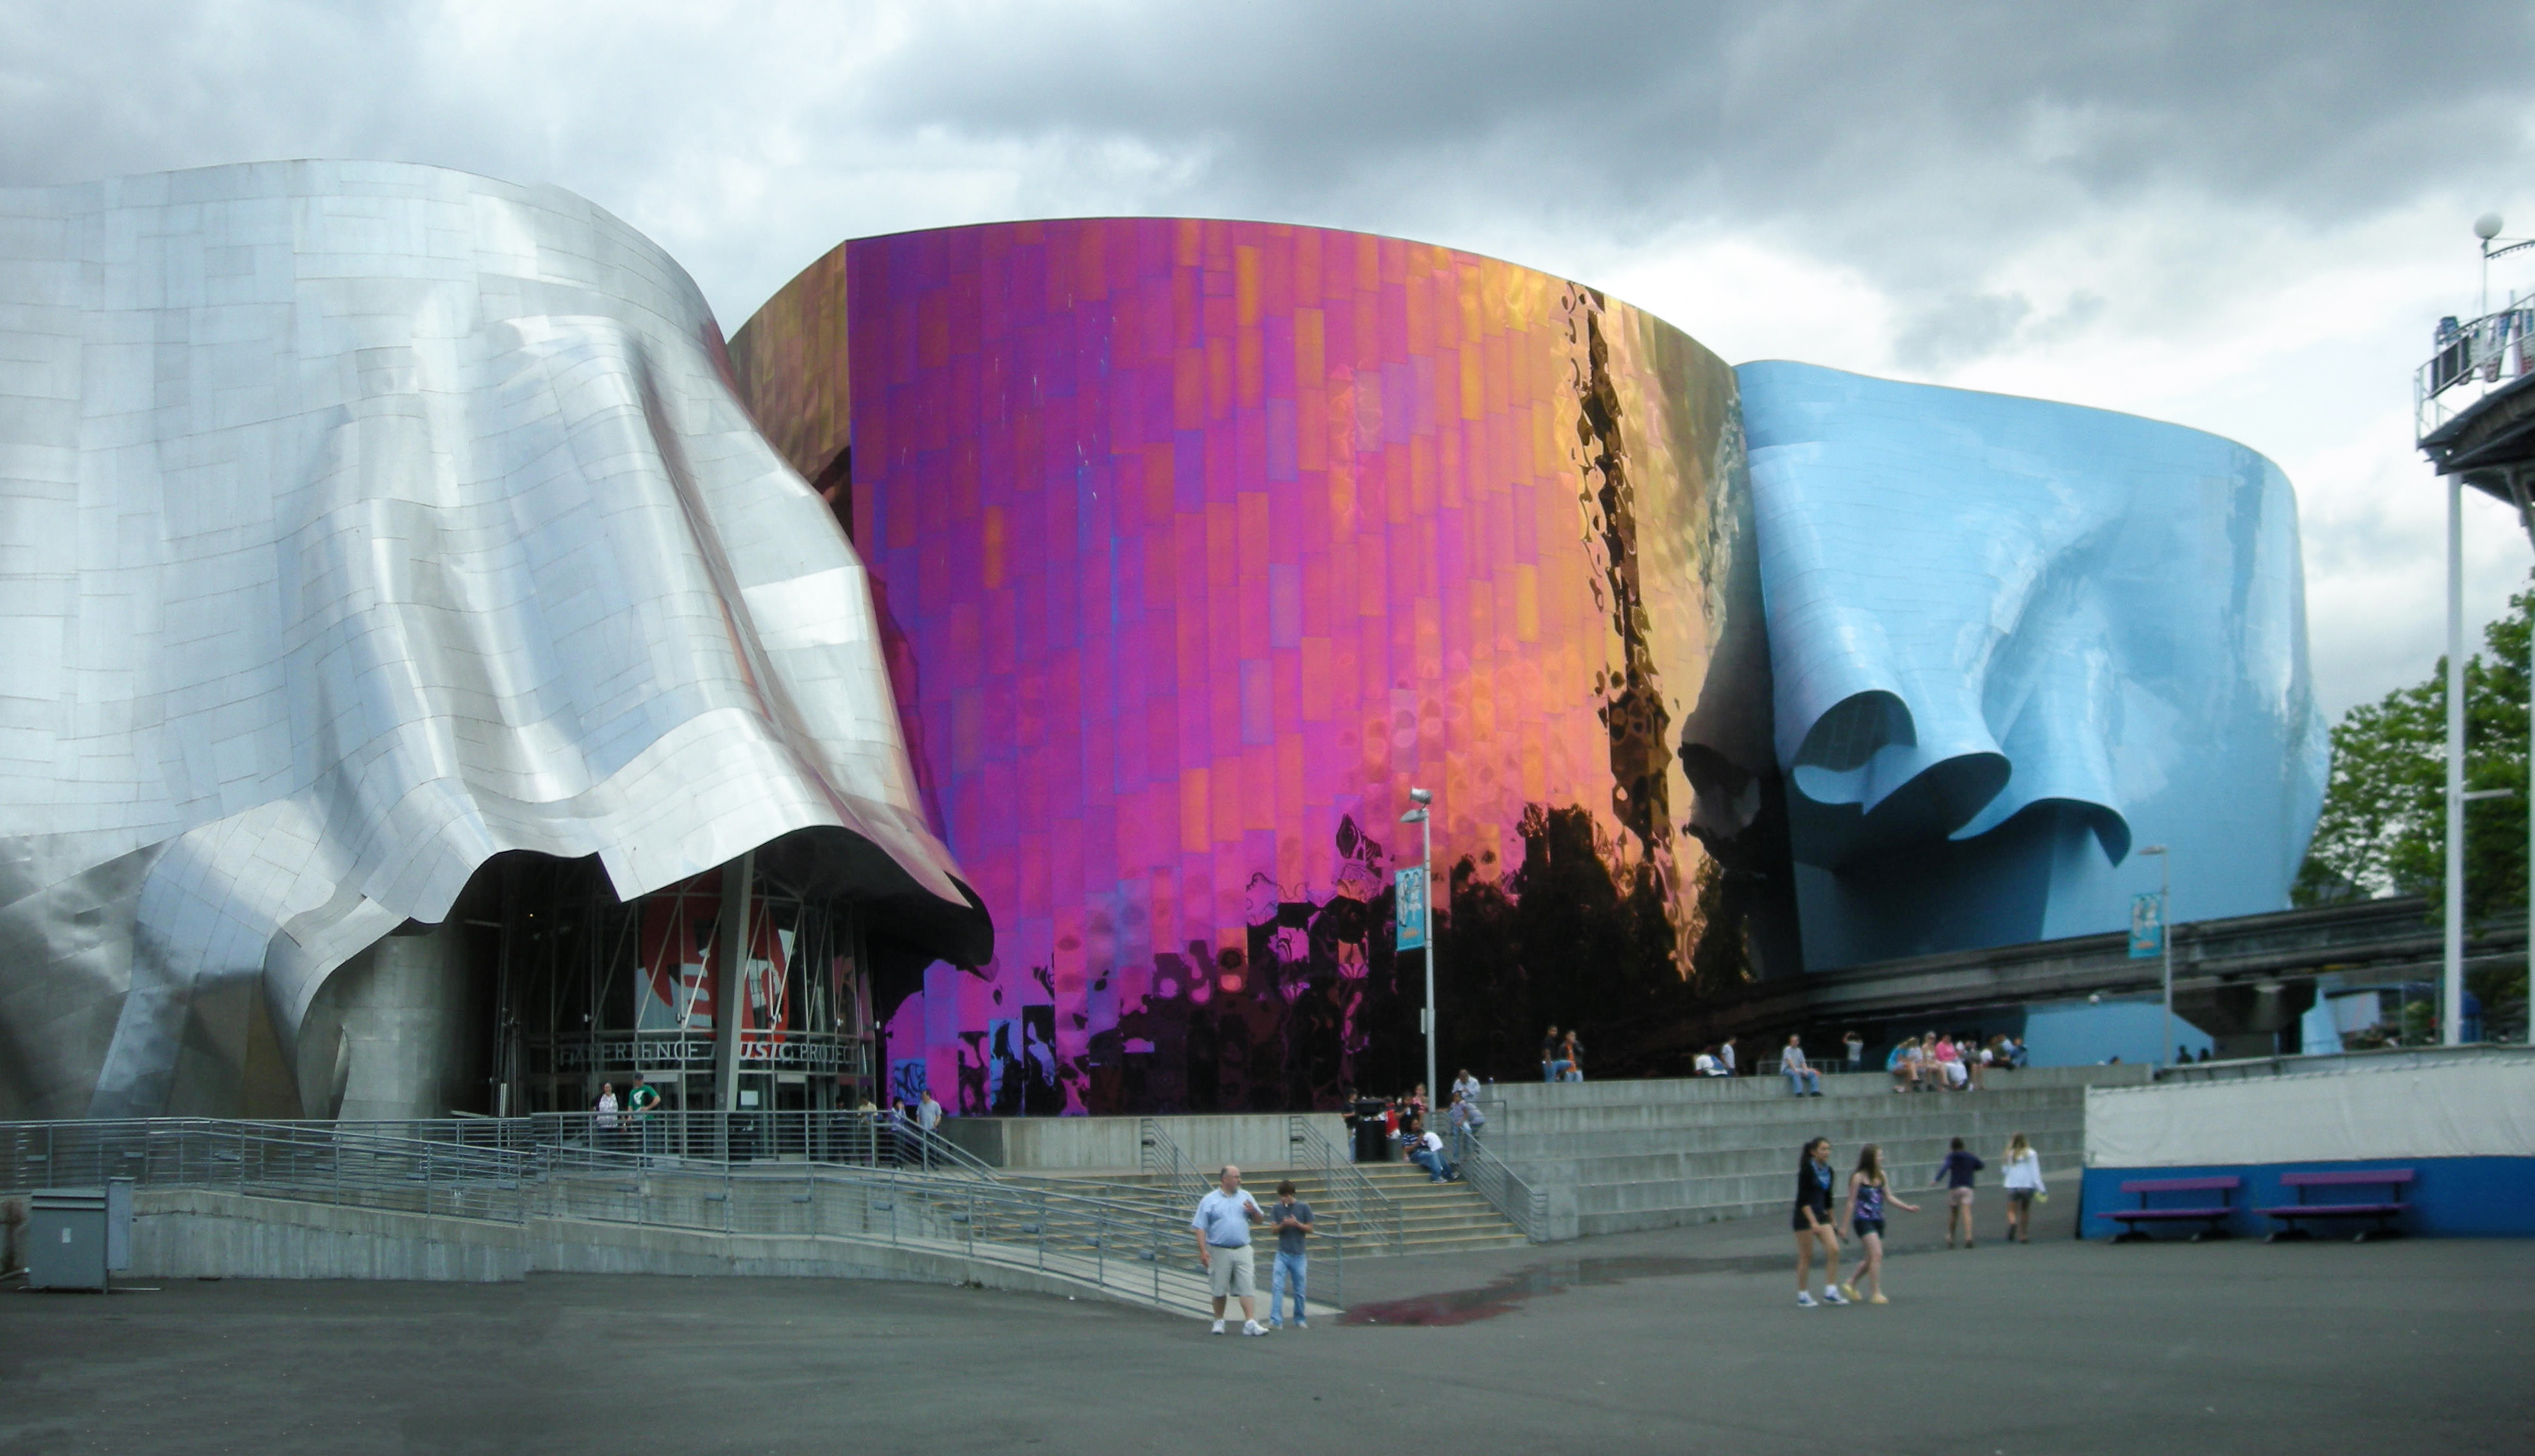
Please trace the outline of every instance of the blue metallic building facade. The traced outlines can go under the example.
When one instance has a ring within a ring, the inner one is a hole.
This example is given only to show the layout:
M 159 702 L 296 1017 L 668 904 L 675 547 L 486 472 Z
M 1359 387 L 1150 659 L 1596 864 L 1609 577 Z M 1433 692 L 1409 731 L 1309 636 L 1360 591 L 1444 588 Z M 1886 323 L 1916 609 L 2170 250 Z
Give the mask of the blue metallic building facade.
M 2093 408 L 1875 379 L 1797 363 L 1763 362 L 1738 367 L 1772 660 L 1776 749 L 1786 778 L 1807 968 L 1818 970 L 1919 954 L 2112 931 L 2127 925 L 2131 895 L 2157 887 L 2158 866 L 2133 851 L 2156 842 L 2172 849 L 2176 921 L 2281 908 L 2319 811 L 2329 761 L 2326 726 L 2311 691 L 2295 500 L 2284 474 L 2254 451 L 2200 431 Z

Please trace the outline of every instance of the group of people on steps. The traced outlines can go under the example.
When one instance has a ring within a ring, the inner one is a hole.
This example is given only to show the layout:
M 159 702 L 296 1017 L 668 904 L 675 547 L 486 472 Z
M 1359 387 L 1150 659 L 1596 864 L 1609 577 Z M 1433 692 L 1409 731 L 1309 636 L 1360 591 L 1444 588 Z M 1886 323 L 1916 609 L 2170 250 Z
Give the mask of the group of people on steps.
M 1797 1303 L 1801 1307 L 1858 1303 L 1881 1304 L 1888 1303 L 1880 1286 L 1887 1209 L 1918 1213 L 1919 1206 L 1903 1200 L 1892 1188 L 1879 1144 L 1865 1144 L 1847 1180 L 1837 1218 L 1832 1217 L 1836 1180 L 1829 1138 L 1817 1137 L 1804 1146 L 1797 1172 L 1793 1223 L 1797 1253 Z M 1948 1248 L 1974 1246 L 1973 1205 L 1976 1175 L 1987 1166 L 1958 1136 L 1930 1183 L 1946 1188 L 1948 1208 Z M 2038 1158 L 2024 1133 L 2013 1134 L 2005 1153 L 2005 1187 L 2008 1197 L 2006 1236 L 2009 1242 L 2030 1243 L 2031 1205 L 2047 1194 Z M 1840 1280 L 1840 1232 L 1844 1227 L 1859 1245 L 1858 1265 L 1847 1281 Z M 1810 1291 L 1812 1268 L 1818 1252 L 1823 1263 L 1823 1292 L 1819 1299 Z

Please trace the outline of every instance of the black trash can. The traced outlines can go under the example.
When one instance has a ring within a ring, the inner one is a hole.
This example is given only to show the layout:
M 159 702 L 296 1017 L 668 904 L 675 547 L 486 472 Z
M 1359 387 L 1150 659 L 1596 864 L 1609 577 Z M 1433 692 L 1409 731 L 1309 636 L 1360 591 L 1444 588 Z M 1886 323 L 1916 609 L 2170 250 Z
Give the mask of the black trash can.
M 1361 1098 L 1354 1106 L 1354 1158 L 1357 1163 L 1380 1163 L 1388 1161 L 1389 1153 L 1385 1104 L 1377 1098 Z

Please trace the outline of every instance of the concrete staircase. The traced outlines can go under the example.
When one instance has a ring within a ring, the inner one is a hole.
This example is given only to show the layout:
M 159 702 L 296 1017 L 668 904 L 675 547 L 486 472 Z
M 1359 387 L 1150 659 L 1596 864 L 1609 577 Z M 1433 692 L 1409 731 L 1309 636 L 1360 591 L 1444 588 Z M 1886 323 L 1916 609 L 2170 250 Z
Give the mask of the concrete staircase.
M 1459 1183 L 1436 1183 L 1422 1168 L 1409 1164 L 1355 1165 L 1382 1196 L 1400 1207 L 1404 1253 L 1432 1253 L 1514 1246 L 1526 1242 L 1522 1234 L 1473 1189 Z M 1045 1183 L 1095 1196 L 1137 1203 L 1184 1222 L 1191 1215 L 1197 1194 L 1193 1185 L 1170 1186 L 1159 1176 L 1137 1173 L 1105 1173 L 1093 1179 L 1070 1174 L 1005 1173 L 1008 1183 Z M 1332 1221 L 1363 1242 L 1350 1244 L 1350 1257 L 1378 1256 L 1393 1252 L 1360 1227 L 1346 1227 L 1345 1200 L 1329 1192 L 1317 1169 L 1245 1169 L 1244 1185 L 1265 1207 L 1272 1202 L 1277 1182 L 1288 1179 L 1296 1183 L 1298 1197 L 1314 1206 L 1317 1216 Z
M 2010 1134 L 2023 1131 L 2041 1156 L 2047 1178 L 2073 1178 L 2082 1163 L 2084 1087 L 2142 1083 L 2145 1066 L 2115 1065 L 2039 1069 L 1993 1075 L 1985 1092 L 1893 1094 L 1886 1074 L 1825 1075 L 1820 1098 L 1795 1098 L 1780 1077 L 1498 1085 L 1491 1089 L 1486 1144 L 1519 1176 L 1550 1194 L 1553 1225 L 1584 1237 L 1786 1212 L 1792 1205 L 1795 1167 L 1803 1144 L 1818 1135 L 1832 1139 L 1834 1167 L 1846 1173 L 1864 1142 L 1879 1143 L 1896 1189 L 1922 1188 L 1956 1135 L 1991 1166 L 1982 1181 L 1995 1199 L 2002 1153 Z
M 1522 1234 L 1474 1189 L 1460 1183 L 1436 1183 L 1425 1170 L 1412 1164 L 1356 1165 L 1385 1196 L 1399 1204 L 1403 1211 L 1404 1254 L 1438 1253 L 1512 1246 L 1527 1243 Z M 1310 1176 L 1296 1173 L 1277 1176 L 1293 1178 L 1301 1198 L 1314 1202 L 1316 1191 Z M 1326 1200 L 1315 1207 L 1334 1206 Z M 1272 1177 L 1265 1186 L 1274 1188 Z

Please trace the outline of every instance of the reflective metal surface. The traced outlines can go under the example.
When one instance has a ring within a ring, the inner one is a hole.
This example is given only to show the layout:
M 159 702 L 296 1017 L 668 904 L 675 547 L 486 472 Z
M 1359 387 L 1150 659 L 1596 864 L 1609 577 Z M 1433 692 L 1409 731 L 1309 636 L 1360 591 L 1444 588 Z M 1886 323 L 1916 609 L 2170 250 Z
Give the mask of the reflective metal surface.
M 983 959 L 989 933 L 925 823 L 893 712 L 864 571 L 819 499 L 759 437 L 729 391 L 717 329 L 689 278 L 647 239 L 571 194 L 403 165 L 290 162 L 0 193 L 0 1115 L 130 1115 L 285 1100 L 301 1019 L 332 969 L 405 920 L 440 920 L 476 867 L 505 848 L 599 858 L 622 896 L 667 884 L 795 829 L 837 833 L 865 897 L 891 901 L 941 953 Z
M 1777 756 L 1786 766 L 1809 968 L 2117 930 L 2128 924 L 2130 895 L 2158 886 L 2155 867 L 2125 863 L 2135 843 L 2172 846 L 2175 921 L 2281 909 L 2319 810 L 2327 763 L 2326 727 L 2311 692 L 2295 500 L 2279 469 L 2245 447 L 2192 429 L 2077 406 L 1886 381 L 1774 361 L 1739 368 L 1775 675 Z
M 1446 1046 L 1495 1067 L 1525 1064 L 1544 1021 L 1584 1022 L 1612 1073 L 1668 1054 L 1641 1035 L 1674 1012 L 1693 973 L 1730 980 L 1793 961 L 1791 907 L 1769 743 L 1767 664 L 1731 371 L 1678 330 L 1575 283 L 1467 253 L 1368 235 L 1258 223 L 1108 218 L 961 228 L 849 242 L 781 289 L 733 340 L 736 375 L 767 433 L 847 512 L 877 587 L 901 712 L 933 815 L 998 917 L 998 957 L 973 972 L 937 964 L 888 1023 L 897 1092 L 927 1081 L 954 1111 L 1276 1110 L 1331 1105 L 1345 1083 L 1403 1090 L 1413 1080 L 1422 964 L 1391 952 L 1392 827 L 1411 782 L 1434 789 Z

